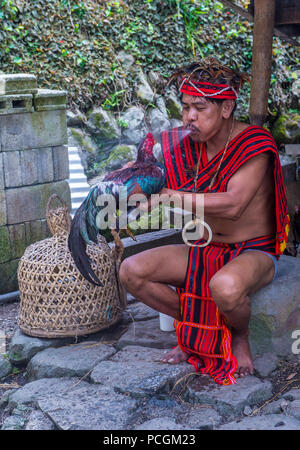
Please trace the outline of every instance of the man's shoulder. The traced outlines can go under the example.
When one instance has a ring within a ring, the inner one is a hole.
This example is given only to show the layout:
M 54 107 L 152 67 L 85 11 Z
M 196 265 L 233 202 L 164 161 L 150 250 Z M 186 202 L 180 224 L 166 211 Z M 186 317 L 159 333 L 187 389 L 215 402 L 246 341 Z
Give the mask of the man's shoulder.
M 242 134 L 252 135 L 253 134 L 260 135 L 273 138 L 270 132 L 264 127 L 256 125 L 254 125 L 242 122 L 237 122 L 238 126 L 239 133 Z
M 245 150 L 252 150 L 256 149 L 257 151 L 265 149 L 265 151 L 269 150 L 277 152 L 277 146 L 275 141 L 273 137 L 269 131 L 263 127 L 255 125 L 240 124 L 242 125 L 240 132 L 237 137 L 237 141 L 238 145 L 242 147 Z

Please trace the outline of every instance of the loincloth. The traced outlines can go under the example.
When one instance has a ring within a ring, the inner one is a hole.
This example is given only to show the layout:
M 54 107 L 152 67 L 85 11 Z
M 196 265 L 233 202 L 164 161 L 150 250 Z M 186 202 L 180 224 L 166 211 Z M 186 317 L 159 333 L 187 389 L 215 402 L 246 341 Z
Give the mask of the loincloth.
M 231 333 L 226 325 L 226 321 L 219 311 L 211 295 L 209 284 L 211 277 L 226 264 L 245 251 L 256 250 L 263 251 L 277 258 L 275 249 L 276 243 L 274 236 L 264 236 L 243 242 L 232 244 L 213 242 L 204 247 L 194 247 L 190 248 L 184 288 L 179 290 L 182 321 L 175 321 L 178 344 L 184 352 L 191 354 L 187 361 L 192 364 L 198 373 L 207 373 L 219 384 L 232 384 L 236 382 L 234 377 L 237 367 L 237 362 L 231 350 Z M 199 244 L 205 241 L 199 240 Z

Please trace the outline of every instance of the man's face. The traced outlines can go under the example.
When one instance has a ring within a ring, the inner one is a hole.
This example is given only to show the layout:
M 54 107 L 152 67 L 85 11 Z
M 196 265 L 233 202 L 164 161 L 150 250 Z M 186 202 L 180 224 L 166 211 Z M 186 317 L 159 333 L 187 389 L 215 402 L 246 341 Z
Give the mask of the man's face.
M 192 140 L 199 142 L 203 141 L 204 142 L 210 139 L 219 132 L 222 126 L 224 118 L 228 118 L 226 112 L 224 117 L 224 102 L 218 103 L 211 102 L 203 97 L 199 97 L 183 94 L 182 99 L 182 118 L 184 126 L 193 131 L 189 136 L 190 136 Z

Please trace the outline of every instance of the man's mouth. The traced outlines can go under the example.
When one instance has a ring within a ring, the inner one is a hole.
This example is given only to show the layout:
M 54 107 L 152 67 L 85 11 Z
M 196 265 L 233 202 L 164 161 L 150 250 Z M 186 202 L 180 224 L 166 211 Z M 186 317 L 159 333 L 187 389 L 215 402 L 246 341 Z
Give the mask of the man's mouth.
M 198 127 L 197 129 L 196 127 L 192 125 L 188 125 L 184 127 L 186 128 L 185 129 L 189 131 L 190 134 L 199 133 Z

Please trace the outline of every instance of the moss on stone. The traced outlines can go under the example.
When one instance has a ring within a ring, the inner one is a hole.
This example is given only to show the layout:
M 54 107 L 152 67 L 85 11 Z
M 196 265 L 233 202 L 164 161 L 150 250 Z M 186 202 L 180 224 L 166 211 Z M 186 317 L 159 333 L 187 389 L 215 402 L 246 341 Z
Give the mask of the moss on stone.
M 10 242 L 8 227 L 7 226 L 3 226 L 1 227 L 0 228 L 0 263 L 7 261 L 11 259 L 11 255 Z
M 7 213 L 6 206 L 5 191 L 1 189 L 0 192 L 0 226 L 3 225 L 5 225 L 7 221 Z
M 18 290 L 18 286 L 17 273 L 19 259 L 14 259 L 16 260 L 9 261 L 2 264 L 0 264 L 0 294 L 2 294 L 13 291 Z
M 98 138 L 107 139 L 118 139 L 121 134 L 120 128 L 118 126 L 117 122 L 112 114 L 102 108 L 98 108 L 91 111 L 88 116 L 89 117 L 88 124 L 91 127 L 92 133 L 98 136 Z
M 136 147 L 134 146 L 119 145 L 112 150 L 106 160 L 101 162 L 98 167 L 102 174 L 118 169 L 128 162 L 136 159 Z
M 9 228 L 9 232 L 11 247 L 11 252 L 12 258 L 18 258 L 22 256 L 23 255 L 26 248 L 26 242 L 25 225 L 26 224 L 22 223 L 20 224 L 12 225 L 7 228 Z
M 286 114 L 282 114 L 277 120 L 274 124 L 272 128 L 272 134 L 277 144 L 277 145 L 284 144 L 293 144 L 300 143 L 300 115 L 295 114 L 290 116 Z
M 95 154 L 95 153 L 97 149 L 90 137 L 86 135 L 80 130 L 74 128 L 70 128 L 71 133 L 73 137 L 78 143 L 80 147 L 88 152 L 88 153 Z

